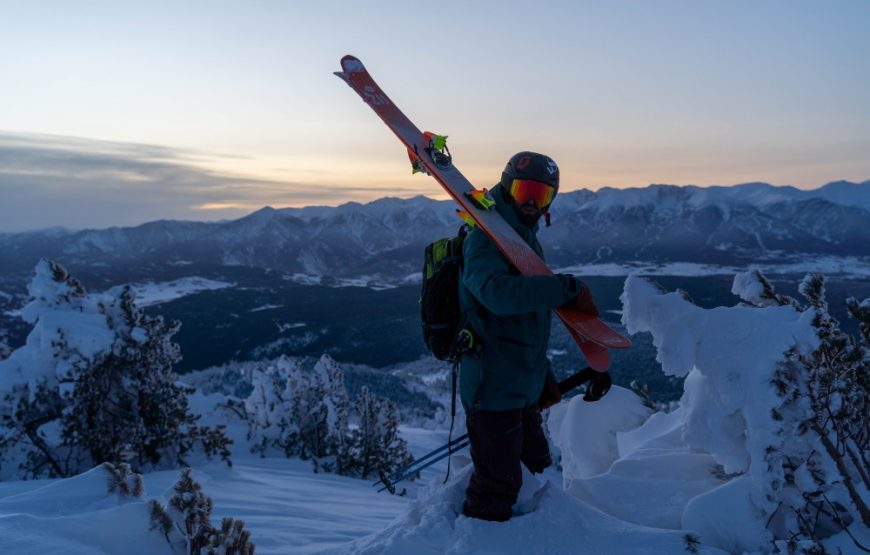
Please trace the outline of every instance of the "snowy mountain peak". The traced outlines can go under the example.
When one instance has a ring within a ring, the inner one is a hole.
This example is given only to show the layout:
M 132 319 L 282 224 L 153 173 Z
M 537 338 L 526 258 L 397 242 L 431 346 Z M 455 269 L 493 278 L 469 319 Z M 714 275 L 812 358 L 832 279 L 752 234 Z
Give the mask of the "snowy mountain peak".
M 870 183 L 835 182 L 811 191 L 753 182 L 731 187 L 678 186 L 659 184 L 641 188 L 568 191 L 560 194 L 553 207 L 553 226 L 542 229 L 541 236 L 551 254 L 549 262 L 562 266 L 630 261 L 689 262 L 740 264 L 772 252 L 857 256 L 870 256 Z M 349 278 L 403 279 L 419 270 L 419 257 L 425 244 L 455 234 L 461 222 L 455 215 L 455 203 L 418 196 L 405 199 L 388 197 L 365 203 L 350 202 L 337 207 L 274 208 L 268 206 L 235 221 L 213 223 L 158 221 L 136 227 L 83 231 L 66 235 L 32 233 L 0 235 L 0 267 L 28 273 L 40 257 L 92 264 L 116 264 L 118 260 L 140 260 L 145 263 L 161 264 L 175 260 L 260 267 L 290 272 Z

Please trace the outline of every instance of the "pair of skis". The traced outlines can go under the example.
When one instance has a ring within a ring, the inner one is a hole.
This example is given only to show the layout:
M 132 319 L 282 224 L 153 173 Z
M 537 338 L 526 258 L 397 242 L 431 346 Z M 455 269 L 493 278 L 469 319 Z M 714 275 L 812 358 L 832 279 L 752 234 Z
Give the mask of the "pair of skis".
M 433 176 L 462 209 L 462 215 L 469 218 L 488 235 L 514 267 L 527 276 L 554 274 L 519 235 L 491 206 L 486 190 L 478 190 L 462 175 L 452 162 L 452 158 L 446 146 L 446 137 L 429 132 L 422 133 L 399 109 L 375 82 L 360 60 L 349 55 L 341 59 L 342 71 L 336 72 L 379 116 L 407 148 L 414 172 L 422 172 Z M 573 308 L 559 308 L 555 312 L 566 327 L 592 368 L 601 372 L 606 371 L 610 364 L 609 349 L 622 349 L 630 347 L 630 341 L 609 327 L 599 319 Z

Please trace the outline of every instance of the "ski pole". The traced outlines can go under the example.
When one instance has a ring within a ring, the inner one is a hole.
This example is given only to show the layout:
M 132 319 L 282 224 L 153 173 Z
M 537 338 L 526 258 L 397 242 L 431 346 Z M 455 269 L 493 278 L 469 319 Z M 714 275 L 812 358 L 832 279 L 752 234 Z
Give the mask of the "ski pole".
M 409 471 L 395 479 L 391 481 L 384 476 L 381 481 L 384 485 L 378 491 L 378 493 L 387 490 L 389 490 L 391 494 L 395 492 L 395 485 L 422 471 L 423 470 L 458 451 L 468 446 L 467 435 L 462 438 L 466 440 L 450 449 L 450 450 L 431 460 L 425 464 L 419 467 Z
M 395 471 L 388 476 L 383 474 L 380 480 L 375 481 L 372 485 L 385 484 L 378 492 L 388 489 L 395 492 L 395 484 L 402 481 L 463 448 L 468 445 L 468 434 L 465 434 L 434 450 L 406 466 Z M 557 384 L 560 394 L 564 394 L 573 389 L 592 379 L 598 372 L 590 367 L 586 367 Z M 416 469 L 413 467 L 446 450 L 446 452 Z
M 409 470 L 413 467 L 438 454 L 456 445 L 460 442 L 467 438 L 467 434 L 453 440 L 422 456 L 411 463 L 392 472 L 392 473 L 386 477 L 391 480 L 401 475 Z M 383 483 L 383 480 L 378 480 L 372 483 L 373 486 Z

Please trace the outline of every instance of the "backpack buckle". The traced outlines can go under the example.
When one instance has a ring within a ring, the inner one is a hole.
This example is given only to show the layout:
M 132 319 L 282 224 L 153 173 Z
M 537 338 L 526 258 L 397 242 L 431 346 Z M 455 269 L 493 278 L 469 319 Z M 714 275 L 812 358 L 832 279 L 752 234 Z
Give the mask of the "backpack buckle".
M 480 345 L 472 331 L 466 327 L 461 329 L 458 333 L 454 341 L 452 352 L 456 360 L 463 355 L 468 355 L 474 358 L 478 358 L 481 350 Z

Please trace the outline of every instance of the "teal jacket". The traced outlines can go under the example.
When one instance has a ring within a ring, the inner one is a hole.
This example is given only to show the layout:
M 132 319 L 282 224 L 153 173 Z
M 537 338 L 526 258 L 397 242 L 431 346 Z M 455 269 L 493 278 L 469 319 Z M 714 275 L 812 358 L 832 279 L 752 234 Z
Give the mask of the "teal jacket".
M 463 355 L 460 365 L 460 396 L 467 413 L 479 410 L 501 411 L 521 408 L 537 403 L 547 377 L 553 375 L 546 354 L 550 336 L 551 310 L 574 300 L 579 291 L 576 281 L 569 275 L 522 276 L 513 268 L 486 234 L 475 226 L 464 240 L 463 247 L 464 262 L 459 293 L 461 309 L 468 319 L 467 324 L 482 349 L 475 355 Z M 496 203 L 495 208 L 543 260 L 543 252 L 536 236 L 538 226 L 530 227 L 522 223 L 511 205 L 504 199 L 498 185 L 491 194 Z

